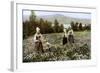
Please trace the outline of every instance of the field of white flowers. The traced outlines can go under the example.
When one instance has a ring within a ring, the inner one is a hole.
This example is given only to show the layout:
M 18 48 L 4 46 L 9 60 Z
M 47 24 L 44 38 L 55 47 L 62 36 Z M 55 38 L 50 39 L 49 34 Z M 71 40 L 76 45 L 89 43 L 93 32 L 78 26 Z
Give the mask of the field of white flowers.
M 34 50 L 34 46 L 33 39 L 34 36 L 29 37 L 28 39 L 24 39 L 23 42 L 23 62 L 26 62 L 24 63 L 29 62 L 27 63 L 32 62 L 36 62 L 51 61 L 61 61 L 76 60 L 87 60 L 91 59 L 91 32 L 89 31 L 82 31 L 80 32 L 76 32 L 74 33 L 75 43 L 72 44 L 68 43 L 66 45 L 62 45 L 62 41 L 63 33 L 57 33 L 47 34 L 43 34 L 43 35 L 48 42 L 54 45 L 55 46 L 53 46 L 49 49 L 47 50 L 43 53 L 38 53 Z

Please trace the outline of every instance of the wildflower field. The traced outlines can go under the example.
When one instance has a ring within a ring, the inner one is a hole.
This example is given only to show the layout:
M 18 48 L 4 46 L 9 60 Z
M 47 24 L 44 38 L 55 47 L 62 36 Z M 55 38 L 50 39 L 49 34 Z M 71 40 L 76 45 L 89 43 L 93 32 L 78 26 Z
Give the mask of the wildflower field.
M 28 38 L 23 40 L 23 50 L 22 48 L 23 52 L 23 56 L 22 54 L 23 58 L 23 62 L 25 63 L 29 62 L 27 63 L 32 62 L 37 62 L 52 61 L 62 61 L 77 60 L 87 60 L 91 59 L 91 32 L 89 31 L 76 31 L 78 32 L 74 32 L 75 43 L 67 43 L 66 45 L 62 45 L 62 43 L 63 33 L 59 33 L 43 34 L 43 35 L 47 41 L 53 45 L 50 49 L 45 50 L 45 52 L 43 53 L 38 53 L 34 50 L 34 46 L 33 39 L 34 35 Z

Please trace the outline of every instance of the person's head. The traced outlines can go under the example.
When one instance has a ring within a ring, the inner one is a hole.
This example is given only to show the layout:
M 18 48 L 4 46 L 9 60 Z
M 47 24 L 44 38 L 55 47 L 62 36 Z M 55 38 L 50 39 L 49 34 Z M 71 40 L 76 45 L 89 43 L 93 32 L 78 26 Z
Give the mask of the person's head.
M 36 27 L 36 33 L 40 34 L 38 33 L 40 33 L 40 28 L 38 27 Z
M 64 33 L 66 33 L 66 29 L 63 29 Z
M 73 28 L 69 27 L 69 31 L 70 30 Z

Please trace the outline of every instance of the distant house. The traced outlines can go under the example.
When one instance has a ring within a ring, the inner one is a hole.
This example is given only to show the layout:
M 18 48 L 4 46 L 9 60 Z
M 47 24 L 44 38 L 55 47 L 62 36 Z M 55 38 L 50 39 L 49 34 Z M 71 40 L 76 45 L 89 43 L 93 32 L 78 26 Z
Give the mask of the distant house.
M 71 28 L 71 24 L 63 24 L 65 29 Z
M 71 28 L 71 24 L 63 24 L 65 30 L 66 29 Z M 51 25 L 54 26 L 54 24 Z

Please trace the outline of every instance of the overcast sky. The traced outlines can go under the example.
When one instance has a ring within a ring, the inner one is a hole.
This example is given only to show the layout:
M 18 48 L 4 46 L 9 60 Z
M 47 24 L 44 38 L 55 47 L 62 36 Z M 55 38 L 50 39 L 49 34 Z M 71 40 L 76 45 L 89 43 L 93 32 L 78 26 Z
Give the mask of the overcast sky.
M 91 19 L 91 14 L 89 13 L 81 13 L 69 12 L 59 12 L 47 11 L 35 11 L 36 16 L 40 16 L 49 15 L 60 14 L 66 16 L 77 18 L 84 19 Z M 31 14 L 31 10 L 24 10 L 23 13 L 23 15 L 25 15 L 29 16 Z

